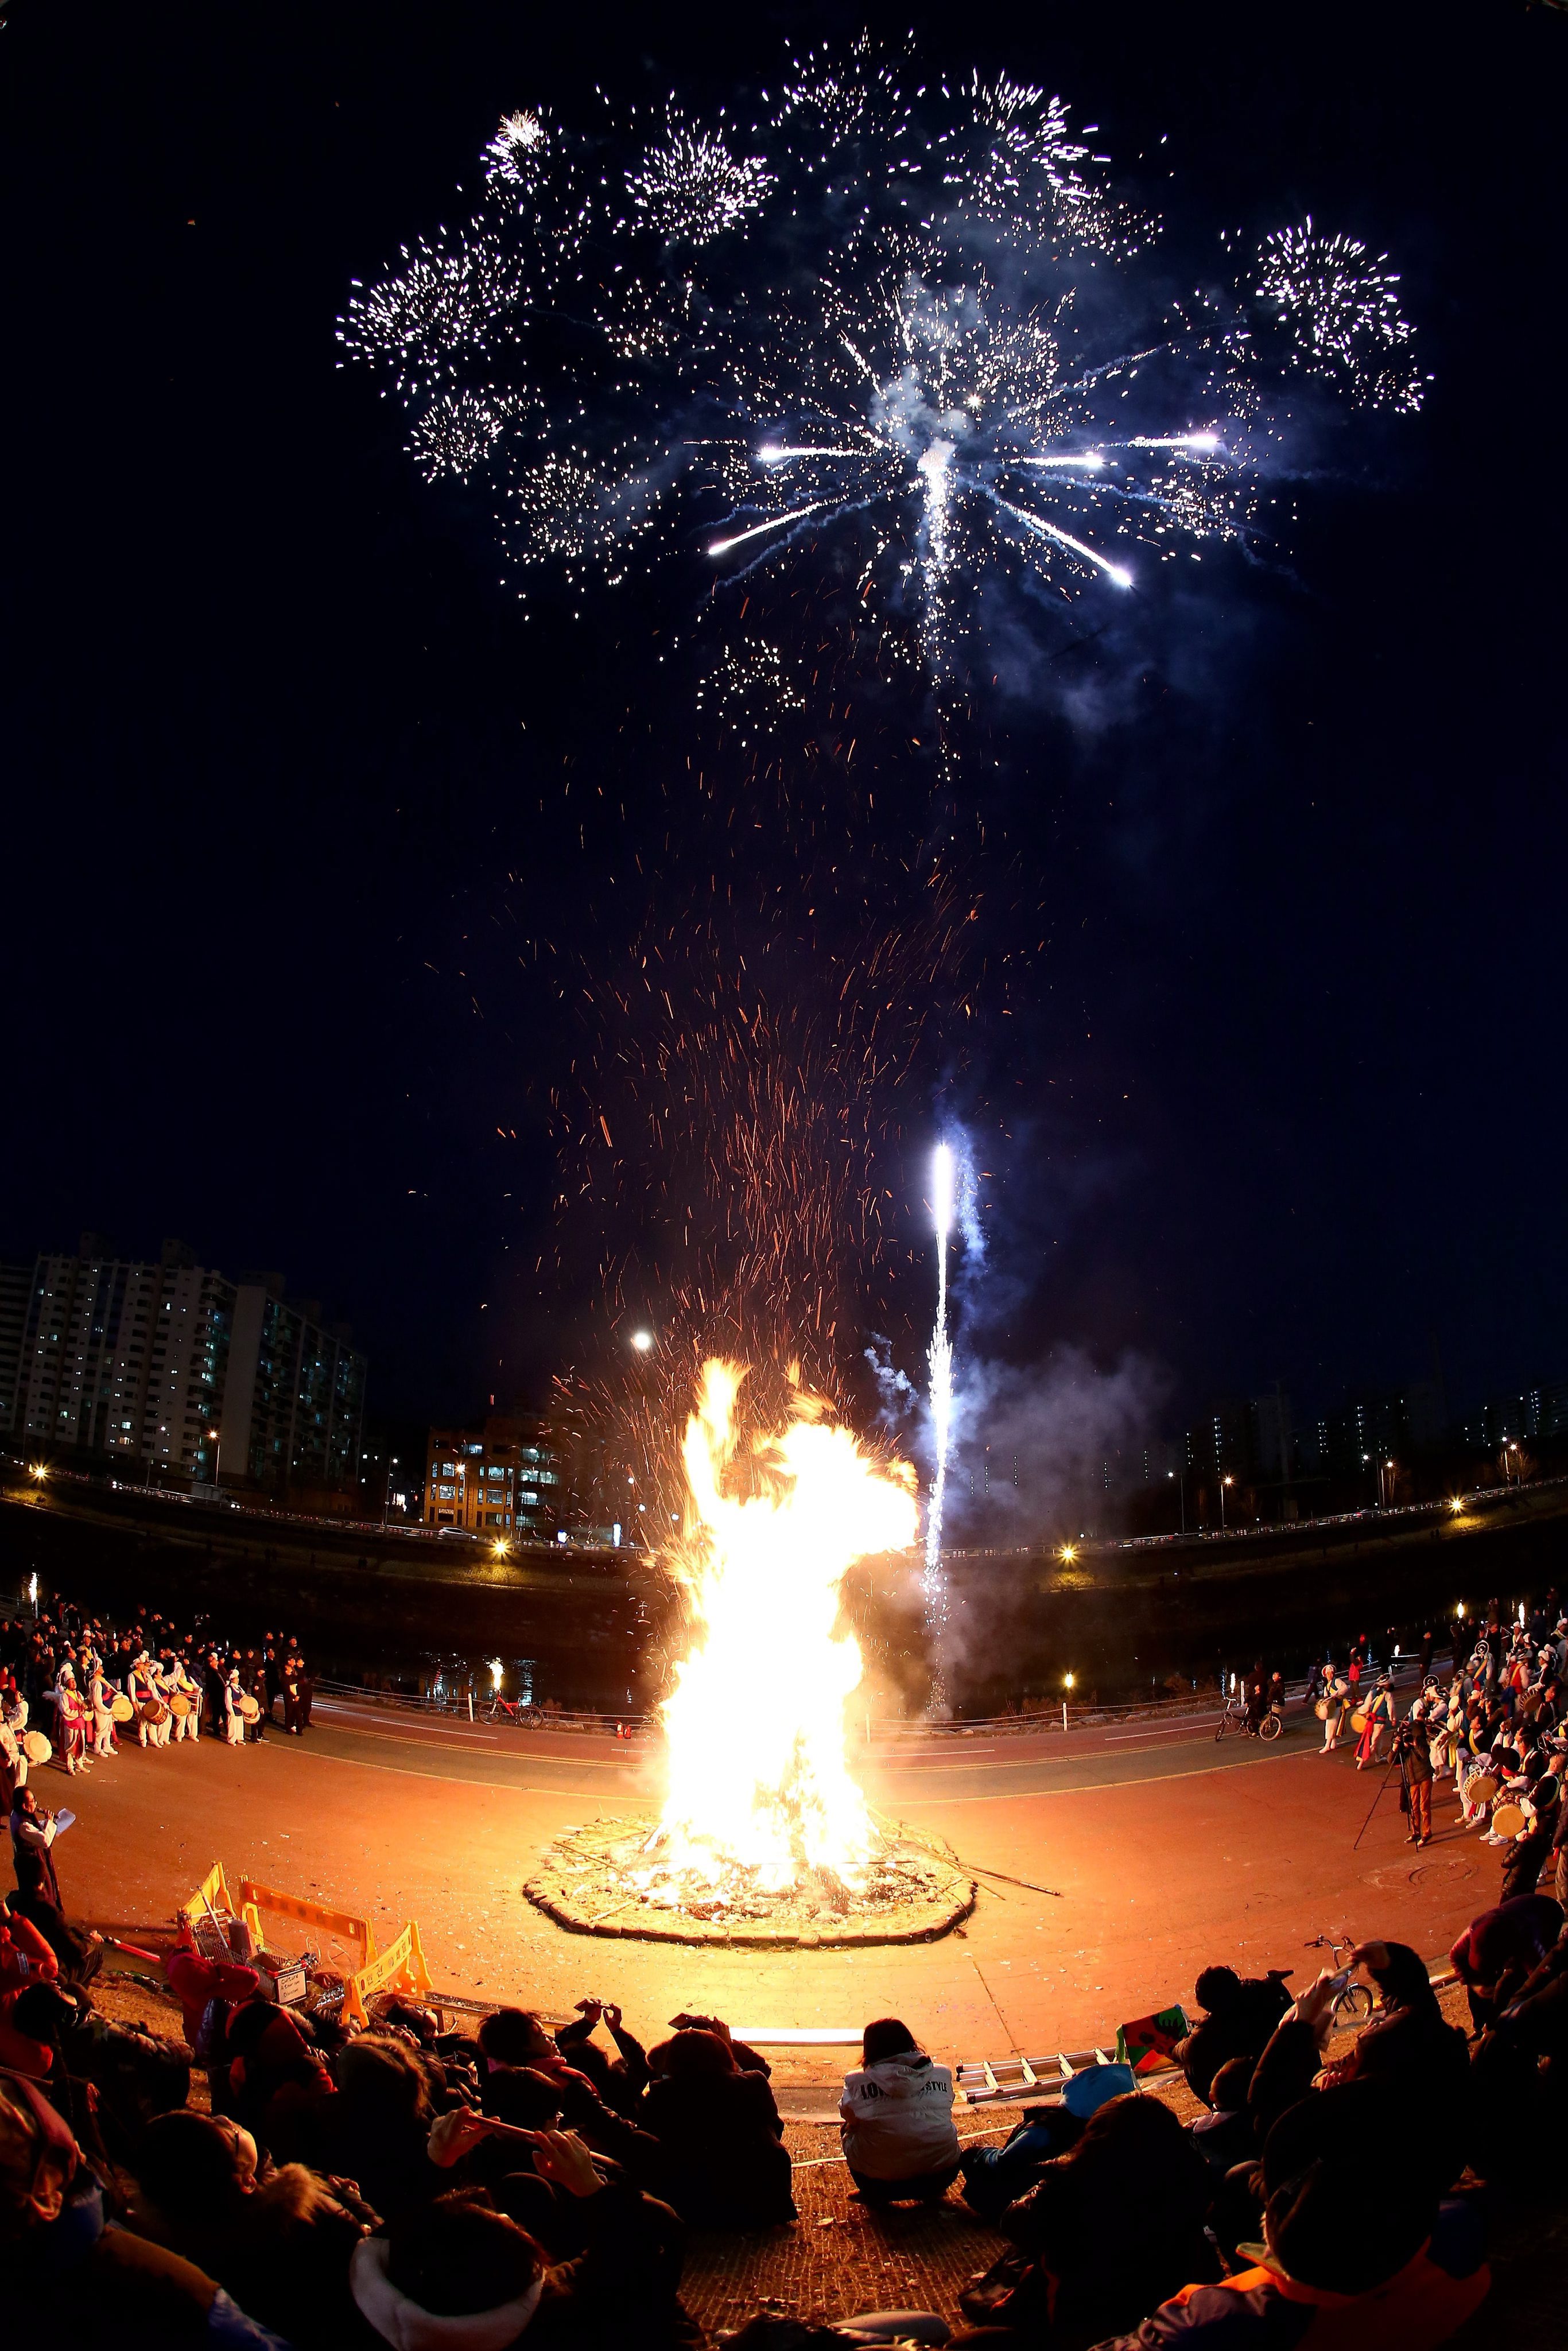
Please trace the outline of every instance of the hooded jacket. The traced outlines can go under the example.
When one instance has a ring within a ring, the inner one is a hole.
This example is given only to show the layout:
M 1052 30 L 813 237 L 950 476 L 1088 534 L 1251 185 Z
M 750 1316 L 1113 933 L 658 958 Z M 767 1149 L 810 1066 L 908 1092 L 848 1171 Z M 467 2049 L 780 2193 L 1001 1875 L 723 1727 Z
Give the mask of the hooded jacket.
M 685 2235 L 673 2210 L 633 2190 L 605 2186 L 594 2196 L 575 2200 L 586 2243 L 580 2255 L 548 2267 L 521 2297 L 486 2311 L 454 2316 L 430 2313 L 400 2290 L 387 2275 L 389 2247 L 384 2238 L 366 2237 L 355 2248 L 350 2262 L 350 2289 L 362 2316 L 395 2351 L 498 2351 L 521 2338 L 535 2351 L 696 2351 L 704 2338 L 677 2299 Z
M 952 2071 L 913 2049 L 847 2074 L 840 2102 L 841 2140 L 850 2168 L 873 2179 L 894 2180 L 919 2177 L 958 2163 L 959 2147 L 953 2121 L 955 2087 Z

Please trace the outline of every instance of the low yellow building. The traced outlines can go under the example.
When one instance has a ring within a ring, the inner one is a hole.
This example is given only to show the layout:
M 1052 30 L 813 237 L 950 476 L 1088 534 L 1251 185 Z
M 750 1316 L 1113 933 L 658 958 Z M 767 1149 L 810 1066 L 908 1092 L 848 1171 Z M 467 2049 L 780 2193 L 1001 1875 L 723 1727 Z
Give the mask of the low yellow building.
M 544 1425 L 513 1415 L 491 1415 L 480 1428 L 433 1428 L 429 1435 L 425 1478 L 424 1521 L 428 1526 L 455 1528 L 492 1536 L 551 1537 L 559 1517 L 558 1468 Z

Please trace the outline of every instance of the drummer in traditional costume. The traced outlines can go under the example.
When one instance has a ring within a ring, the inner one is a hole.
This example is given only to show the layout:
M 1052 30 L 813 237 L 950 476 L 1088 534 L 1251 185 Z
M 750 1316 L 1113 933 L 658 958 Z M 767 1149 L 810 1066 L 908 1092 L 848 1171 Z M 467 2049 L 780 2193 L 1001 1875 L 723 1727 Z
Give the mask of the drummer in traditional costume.
M 26 1783 L 27 1760 L 22 1749 L 18 1733 L 13 1729 L 7 1718 L 8 1703 L 6 1708 L 0 1708 L 0 1795 L 7 1810 L 16 1790 Z
M 1396 1717 L 1390 1678 L 1387 1675 L 1380 1675 L 1374 1694 L 1364 1709 L 1364 1721 L 1357 1745 L 1356 1768 L 1361 1771 L 1376 1759 L 1377 1751 L 1385 1732 L 1392 1734 Z
M 113 1703 L 115 1693 L 105 1674 L 101 1661 L 95 1655 L 90 1661 L 88 1697 L 93 1729 L 93 1756 L 99 1760 L 106 1760 L 118 1754 Z
M 136 1714 L 138 1743 L 144 1749 L 163 1743 L 157 1734 L 161 1727 L 159 1717 L 164 1710 L 156 1676 L 147 1652 L 143 1648 L 127 1676 L 126 1689 Z
M 13 1774 L 13 1792 L 26 1783 L 28 1761 L 23 1743 L 28 1726 L 29 1710 L 27 1698 L 13 1677 L 0 1709 L 0 1719 L 9 1741 L 9 1746 L 0 1748 L 12 1760 L 10 1765 Z
M 242 1689 L 239 1667 L 232 1666 L 224 1687 L 224 1704 L 225 1736 L 231 1747 L 245 1744 L 246 1726 L 244 1707 L 245 1694 Z
M 1324 1726 L 1324 1743 L 1319 1753 L 1327 1753 L 1338 1746 L 1344 1725 L 1352 1708 L 1354 1693 L 1346 1677 L 1336 1674 L 1318 1706 Z
M 176 1744 L 186 1740 L 193 1744 L 198 1737 L 201 1689 L 190 1674 L 184 1658 L 177 1656 L 171 1663 L 162 1678 L 165 1699 L 171 1710 L 173 1740 Z
M 54 1687 L 56 1743 L 68 1775 L 87 1769 L 87 1739 L 88 1709 L 76 1683 L 73 1668 L 68 1664 L 62 1667 Z

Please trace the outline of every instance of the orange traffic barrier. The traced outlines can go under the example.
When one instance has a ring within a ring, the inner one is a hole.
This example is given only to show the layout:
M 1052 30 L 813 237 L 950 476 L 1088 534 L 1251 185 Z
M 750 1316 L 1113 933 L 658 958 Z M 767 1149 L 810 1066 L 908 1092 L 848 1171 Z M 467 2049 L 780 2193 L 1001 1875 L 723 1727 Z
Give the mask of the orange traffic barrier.
M 234 1914 L 221 1862 L 214 1862 L 212 1868 L 187 1902 L 181 1906 L 178 1914 L 180 1920 L 193 1922 L 210 1912 Z
M 238 1889 L 243 1916 L 257 1946 L 264 1942 L 257 1914 L 261 1909 L 298 1923 L 314 1926 L 346 1941 L 360 1945 L 359 1967 L 362 1969 L 375 1959 L 377 1949 L 372 1929 L 368 1921 L 261 1884 L 247 1877 L 239 1880 Z
M 433 1988 L 416 1922 L 410 1921 L 385 1951 L 371 1960 L 350 1980 L 345 1998 L 345 2012 L 362 2024 L 366 2022 L 366 2003 L 373 1994 L 385 1991 L 429 1992 Z

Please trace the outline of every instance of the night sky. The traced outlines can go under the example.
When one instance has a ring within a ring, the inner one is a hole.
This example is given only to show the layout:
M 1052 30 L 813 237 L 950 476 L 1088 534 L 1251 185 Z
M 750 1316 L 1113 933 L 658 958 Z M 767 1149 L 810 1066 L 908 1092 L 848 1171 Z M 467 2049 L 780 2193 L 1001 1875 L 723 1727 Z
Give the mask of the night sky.
M 671 642 L 694 591 L 668 573 L 521 611 L 476 501 L 422 485 L 370 377 L 340 368 L 335 329 L 350 286 L 448 217 L 502 111 L 537 102 L 580 113 L 593 81 L 638 99 L 678 85 L 700 104 L 774 72 L 783 39 L 853 30 L 837 12 L 486 5 L 114 9 L 13 0 L 0 40 L 4 365 L 7 1145 L 0 1161 L 0 1253 L 67 1248 L 89 1226 L 139 1255 L 177 1233 L 225 1271 L 267 1265 L 353 1322 L 382 1412 L 432 1418 L 546 1392 L 550 1373 L 613 1350 L 596 1266 L 643 1220 L 668 1171 L 634 1164 L 614 1199 L 560 1212 L 548 1099 L 589 1051 L 590 998 L 650 909 L 696 922 L 705 872 L 725 901 L 727 795 L 749 810 L 743 884 L 787 911 L 826 863 L 864 862 L 880 922 L 898 854 L 934 823 L 931 772 L 883 740 L 852 778 L 826 740 L 768 792 L 700 728 Z M 1168 143 L 1179 218 L 1338 226 L 1394 256 L 1433 381 L 1424 414 L 1327 441 L 1277 548 L 1144 632 L 1115 622 L 1038 692 L 992 713 L 957 797 L 976 941 L 942 983 L 880 1146 L 891 1241 L 862 1309 L 913 1373 L 929 1285 L 920 1210 L 925 1154 L 944 1118 L 964 1123 L 988 1171 L 988 1286 L 972 1299 L 972 1343 L 1022 1364 L 1075 1346 L 1108 1368 L 1135 1350 L 1171 1426 L 1217 1395 L 1281 1379 L 1306 1404 L 1428 1372 L 1435 1334 L 1455 1405 L 1527 1378 L 1564 1377 L 1563 563 L 1556 498 L 1567 16 L 1510 5 L 1448 15 L 1420 7 L 1212 8 L 912 13 L 929 57 L 1060 89 L 1121 159 Z M 856 919 L 839 872 L 835 939 Z

